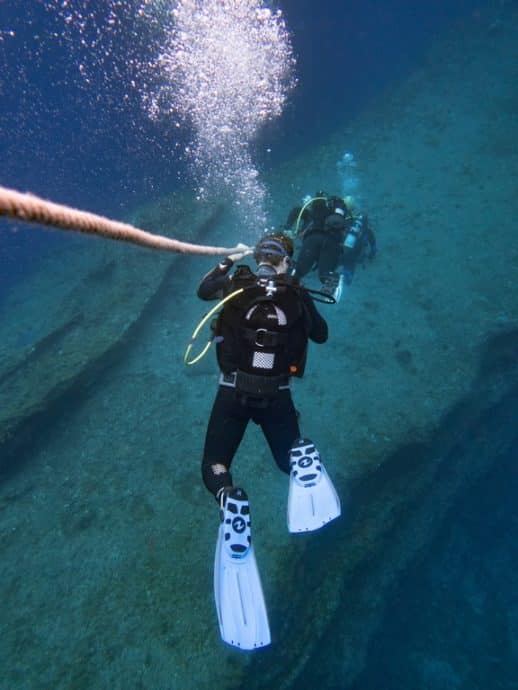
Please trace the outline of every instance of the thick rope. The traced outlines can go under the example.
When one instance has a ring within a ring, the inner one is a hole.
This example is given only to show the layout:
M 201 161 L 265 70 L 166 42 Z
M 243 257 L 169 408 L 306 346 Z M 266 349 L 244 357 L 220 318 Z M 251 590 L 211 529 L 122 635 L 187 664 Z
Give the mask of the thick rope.
M 243 245 L 231 248 L 207 246 L 183 242 L 141 230 L 129 224 L 111 220 L 102 216 L 50 202 L 28 193 L 23 193 L 0 186 L 0 215 L 26 222 L 52 226 L 65 230 L 76 231 L 131 243 L 150 248 L 180 253 L 204 255 L 227 255 L 243 251 Z

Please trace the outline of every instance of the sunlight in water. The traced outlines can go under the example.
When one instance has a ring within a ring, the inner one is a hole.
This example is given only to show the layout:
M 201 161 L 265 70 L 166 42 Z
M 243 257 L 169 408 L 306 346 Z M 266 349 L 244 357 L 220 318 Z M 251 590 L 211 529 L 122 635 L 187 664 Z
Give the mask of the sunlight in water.
M 239 210 L 240 221 L 250 228 L 265 227 L 264 203 L 266 191 L 252 158 L 250 147 L 263 124 L 281 114 L 290 88 L 296 83 L 293 75 L 294 59 L 282 12 L 268 9 L 257 0 L 179 0 L 171 10 L 172 27 L 157 61 L 158 66 L 164 78 L 147 102 L 151 117 L 171 116 L 177 125 L 187 123 L 193 129 L 192 141 L 186 150 L 199 186 L 199 195 L 205 197 L 214 195 L 231 199 Z
M 262 126 L 282 114 L 288 94 L 295 84 L 293 51 L 283 14 L 262 0 L 102 0 L 97 3 L 87 3 L 83 0 L 42 0 L 32 6 L 28 20 L 30 36 L 23 48 L 37 68 L 41 55 L 48 54 L 61 66 L 48 76 L 50 87 L 57 92 L 72 85 L 97 103 L 106 105 L 113 119 L 98 122 L 101 131 L 114 126 L 113 113 L 120 113 L 122 118 L 131 113 L 136 140 L 131 145 L 144 146 L 149 135 L 142 109 L 154 120 L 158 120 L 157 141 L 150 142 L 171 168 L 177 167 L 182 175 L 184 160 L 189 164 L 198 196 L 207 199 L 217 198 L 232 204 L 242 229 L 258 232 L 266 227 L 265 206 L 266 190 L 252 155 L 252 147 Z M 9 26 L 0 28 L 0 60 L 16 38 L 16 32 Z M 19 89 L 26 88 L 24 113 L 34 122 L 40 118 L 31 117 L 32 91 L 20 75 Z M 47 21 L 45 33 L 35 29 L 43 20 Z

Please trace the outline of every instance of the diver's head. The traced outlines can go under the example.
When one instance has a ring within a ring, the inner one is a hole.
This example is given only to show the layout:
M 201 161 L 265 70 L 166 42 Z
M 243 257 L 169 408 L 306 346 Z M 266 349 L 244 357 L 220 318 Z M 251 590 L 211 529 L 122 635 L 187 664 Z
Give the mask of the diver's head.
M 284 273 L 288 272 L 291 259 L 294 251 L 293 242 L 289 236 L 279 232 L 280 233 L 273 233 L 263 236 L 256 246 L 254 252 L 254 258 L 258 266 L 257 275 L 271 275 Z
M 322 198 L 323 198 L 327 199 L 329 195 L 328 194 L 327 192 L 320 190 L 315 193 L 315 198 L 321 199 Z

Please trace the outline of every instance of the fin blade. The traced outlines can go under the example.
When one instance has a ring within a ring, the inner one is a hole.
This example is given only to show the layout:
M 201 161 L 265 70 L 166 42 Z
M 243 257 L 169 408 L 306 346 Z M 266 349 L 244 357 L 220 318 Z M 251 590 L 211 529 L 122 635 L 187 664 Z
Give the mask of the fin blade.
M 252 545 L 244 559 L 232 559 L 224 549 L 222 532 L 224 528 L 222 524 L 216 550 L 214 578 L 214 589 L 220 632 L 224 642 L 242 649 L 251 650 L 270 644 L 271 639 L 267 613 L 263 592 L 254 552 Z
M 291 533 L 297 533 L 317 530 L 341 515 L 341 505 L 339 497 L 314 445 L 309 440 L 303 439 L 292 449 L 290 482 L 289 489 L 287 518 L 288 528 Z
M 223 514 L 223 519 L 218 531 L 214 567 L 214 593 L 221 637 L 228 644 L 247 650 L 255 649 L 270 644 L 271 640 L 267 612 L 261 582 L 251 538 L 249 505 L 245 492 L 241 489 L 234 489 L 228 494 Z
M 340 301 L 343 293 L 344 285 L 344 277 L 343 273 L 340 273 L 340 275 L 338 283 L 336 288 L 334 292 L 334 298 L 338 304 Z

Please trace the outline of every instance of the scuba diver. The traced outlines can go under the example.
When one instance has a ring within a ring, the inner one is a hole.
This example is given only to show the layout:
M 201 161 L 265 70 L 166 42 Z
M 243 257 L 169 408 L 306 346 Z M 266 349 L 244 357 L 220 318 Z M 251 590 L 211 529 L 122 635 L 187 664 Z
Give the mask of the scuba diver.
M 294 270 L 294 276 L 302 277 L 316 267 L 324 291 L 334 296 L 339 301 L 344 283 L 350 286 L 357 264 L 373 259 L 377 251 L 375 235 L 369 225 L 367 216 L 362 214 L 353 215 L 354 200 L 350 197 L 343 198 L 330 195 L 323 191 L 317 191 L 314 197 L 304 197 L 302 206 L 295 207 L 290 211 L 284 227 L 286 231 L 291 232 L 295 238 L 302 238 L 302 243 Z
M 298 417 L 290 392 L 290 378 L 303 377 L 309 340 L 321 344 L 328 339 L 327 323 L 318 311 L 310 294 L 289 271 L 293 252 L 293 241 L 286 234 L 274 233 L 263 236 L 255 247 L 254 256 L 257 267 L 255 273 L 246 265 L 240 265 L 230 274 L 234 263 L 250 253 L 251 249 L 229 256 L 206 275 L 199 286 L 197 293 L 202 300 L 222 299 L 223 305 L 213 330 L 220 373 L 219 385 L 207 428 L 202 465 L 202 476 L 205 485 L 219 503 L 221 517 L 214 568 L 214 587 L 220 632 L 225 642 L 247 650 L 270 644 L 268 619 L 251 538 L 249 501 L 245 490 L 234 486 L 231 465 L 250 420 L 260 426 L 279 469 L 290 476 L 288 503 L 288 527 L 290 532 L 303 532 L 317 529 L 340 515 L 340 502 L 313 443 L 301 436 Z

